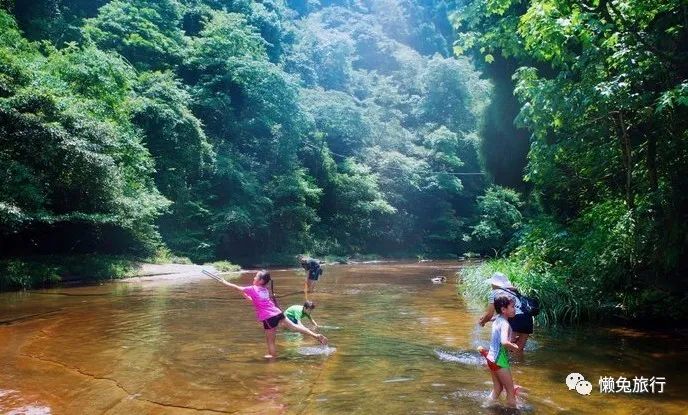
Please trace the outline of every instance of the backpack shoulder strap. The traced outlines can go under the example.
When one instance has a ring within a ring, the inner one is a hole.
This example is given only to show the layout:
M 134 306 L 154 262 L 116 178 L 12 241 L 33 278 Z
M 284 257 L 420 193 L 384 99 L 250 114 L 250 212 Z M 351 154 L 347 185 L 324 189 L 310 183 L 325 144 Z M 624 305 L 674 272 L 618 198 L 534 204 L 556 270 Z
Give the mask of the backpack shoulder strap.
M 508 293 L 509 293 L 515 296 L 520 300 L 522 297 L 522 295 L 516 290 L 511 290 L 499 287 L 497 288 Z

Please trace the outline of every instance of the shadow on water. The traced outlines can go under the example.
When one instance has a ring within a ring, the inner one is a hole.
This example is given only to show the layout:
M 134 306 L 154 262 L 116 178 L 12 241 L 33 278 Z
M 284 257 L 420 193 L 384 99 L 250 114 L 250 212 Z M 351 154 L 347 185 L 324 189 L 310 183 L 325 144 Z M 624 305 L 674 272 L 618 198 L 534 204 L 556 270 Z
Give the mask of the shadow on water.
M 322 347 L 309 337 L 280 330 L 277 339 L 280 358 L 266 361 L 264 332 L 249 303 L 239 294 L 211 280 L 197 279 L 163 284 L 131 283 L 40 291 L 27 295 L 0 295 L 0 413 L 189 413 L 288 414 L 507 414 L 515 411 L 486 403 L 492 380 L 476 347 L 488 343 L 491 328 L 475 326 L 481 310 L 467 308 L 452 283 L 434 284 L 429 279 L 436 275 L 452 276 L 461 263 L 436 261 L 425 263 L 382 263 L 327 266 L 312 298 L 318 305 L 313 315 L 331 344 Z M 685 414 L 687 380 L 683 373 L 688 361 L 686 333 L 666 331 L 646 332 L 621 328 L 591 327 L 539 330 L 528 343 L 524 359 L 512 365 L 514 380 L 528 389 L 519 404 L 518 413 L 559 414 Z M 666 386 L 663 394 L 601 394 L 597 386 L 600 377 L 665 376 Z M 303 303 L 303 271 L 293 270 L 272 271 L 280 307 Z M 570 372 L 579 372 L 596 387 L 588 397 L 567 389 L 564 380 Z M 251 284 L 251 275 L 245 274 L 238 280 L 241 285 Z

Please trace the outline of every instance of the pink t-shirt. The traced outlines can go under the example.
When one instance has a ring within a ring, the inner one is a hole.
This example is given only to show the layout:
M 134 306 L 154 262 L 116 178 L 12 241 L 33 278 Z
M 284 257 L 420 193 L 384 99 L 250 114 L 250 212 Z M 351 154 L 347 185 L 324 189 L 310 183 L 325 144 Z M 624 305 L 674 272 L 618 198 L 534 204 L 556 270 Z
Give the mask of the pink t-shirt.
M 251 299 L 255 308 L 256 316 L 259 321 L 262 321 L 282 313 L 282 311 L 277 307 L 275 305 L 270 297 L 270 291 L 264 287 L 252 285 L 253 286 L 242 287 L 243 293 L 249 296 Z

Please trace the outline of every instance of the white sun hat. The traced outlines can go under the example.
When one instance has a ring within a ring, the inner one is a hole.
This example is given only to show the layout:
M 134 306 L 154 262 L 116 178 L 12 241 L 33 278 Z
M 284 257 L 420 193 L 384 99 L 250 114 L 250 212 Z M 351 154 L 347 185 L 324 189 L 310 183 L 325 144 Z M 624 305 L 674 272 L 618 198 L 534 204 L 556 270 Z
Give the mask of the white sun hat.
M 486 281 L 490 284 L 501 288 L 513 288 L 513 286 L 507 277 L 507 276 L 502 273 L 496 272 Z

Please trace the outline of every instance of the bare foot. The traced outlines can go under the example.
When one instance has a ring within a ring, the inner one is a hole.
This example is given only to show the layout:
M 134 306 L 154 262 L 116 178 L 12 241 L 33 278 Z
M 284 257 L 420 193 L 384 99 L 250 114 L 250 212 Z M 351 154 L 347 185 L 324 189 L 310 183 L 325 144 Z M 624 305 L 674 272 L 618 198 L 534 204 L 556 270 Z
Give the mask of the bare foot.
M 277 356 L 274 356 L 270 354 L 268 354 L 264 355 L 264 358 L 267 359 L 273 359 Z
M 528 390 L 522 386 L 520 385 L 514 385 L 514 395 L 518 397 L 519 396 L 527 397 L 528 395 Z

